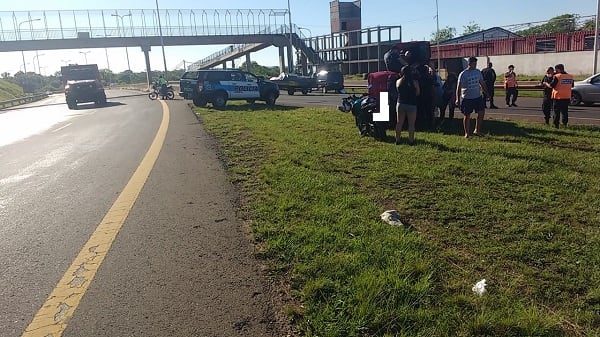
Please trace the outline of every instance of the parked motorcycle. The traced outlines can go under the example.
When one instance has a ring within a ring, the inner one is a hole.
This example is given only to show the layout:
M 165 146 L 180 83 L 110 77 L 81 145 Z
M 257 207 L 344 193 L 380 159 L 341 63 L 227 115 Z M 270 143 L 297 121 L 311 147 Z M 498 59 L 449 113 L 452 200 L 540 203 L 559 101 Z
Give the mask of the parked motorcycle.
M 159 98 L 160 96 L 163 100 L 166 99 L 174 99 L 175 95 L 174 94 L 174 90 L 171 85 L 166 85 L 163 89 L 162 86 L 157 83 L 153 83 L 152 87 L 152 91 L 148 94 L 148 96 L 151 100 L 155 100 Z

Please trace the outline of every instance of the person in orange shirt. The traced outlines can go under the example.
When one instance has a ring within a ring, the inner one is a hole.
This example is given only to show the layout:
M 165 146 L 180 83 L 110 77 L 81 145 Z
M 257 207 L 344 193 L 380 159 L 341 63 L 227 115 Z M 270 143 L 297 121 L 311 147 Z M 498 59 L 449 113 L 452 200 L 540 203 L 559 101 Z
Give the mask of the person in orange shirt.
M 552 88 L 552 92 L 551 97 L 553 101 L 554 112 L 553 121 L 554 127 L 558 129 L 562 114 L 562 123 L 565 128 L 568 124 L 568 108 L 570 103 L 572 87 L 574 86 L 574 81 L 573 76 L 565 71 L 563 64 L 558 64 L 554 67 L 556 72 L 551 83 L 547 85 Z
M 516 79 L 516 75 L 514 72 L 514 65 L 508 65 L 508 71 L 504 75 L 504 88 L 506 92 L 506 99 L 505 97 L 507 107 L 514 106 L 512 107 L 517 107 L 516 102 L 518 95 L 518 85 Z

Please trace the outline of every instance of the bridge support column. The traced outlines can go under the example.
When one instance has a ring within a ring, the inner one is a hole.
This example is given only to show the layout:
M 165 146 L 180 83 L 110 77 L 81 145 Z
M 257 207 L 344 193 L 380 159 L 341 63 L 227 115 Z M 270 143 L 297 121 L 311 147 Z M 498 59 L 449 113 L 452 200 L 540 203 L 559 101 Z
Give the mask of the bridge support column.
M 307 57 L 303 54 L 300 54 L 300 55 L 298 62 L 299 66 L 300 64 L 300 69 L 301 75 L 307 75 L 308 73 L 307 61 Z
M 150 49 L 151 51 L 151 46 L 141 46 L 141 48 L 144 54 L 146 66 L 147 80 L 147 89 L 150 90 L 151 86 L 151 75 L 152 73 L 151 68 L 149 54 Z
M 294 73 L 293 58 L 293 56 L 294 54 L 292 45 L 291 44 L 287 47 L 288 65 L 288 69 L 289 73 Z
M 231 68 L 234 69 L 235 69 L 235 60 L 231 60 Z
M 248 53 L 244 56 L 246 56 L 246 71 L 251 72 L 252 72 L 252 68 L 250 56 L 250 53 Z
M 285 59 L 284 49 L 283 47 L 279 47 L 279 63 L 280 73 L 286 72 Z

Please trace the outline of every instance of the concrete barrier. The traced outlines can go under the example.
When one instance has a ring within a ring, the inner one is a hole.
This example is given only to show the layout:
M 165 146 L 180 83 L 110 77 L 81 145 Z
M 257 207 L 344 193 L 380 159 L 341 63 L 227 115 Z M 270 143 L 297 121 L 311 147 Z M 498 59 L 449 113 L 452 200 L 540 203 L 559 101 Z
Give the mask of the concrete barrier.
M 0 101 L 0 109 L 4 109 L 8 107 L 11 107 L 36 101 L 40 100 L 44 98 L 48 97 L 48 95 L 44 93 L 42 94 L 38 94 L 26 96 L 9 100 L 4 101 Z

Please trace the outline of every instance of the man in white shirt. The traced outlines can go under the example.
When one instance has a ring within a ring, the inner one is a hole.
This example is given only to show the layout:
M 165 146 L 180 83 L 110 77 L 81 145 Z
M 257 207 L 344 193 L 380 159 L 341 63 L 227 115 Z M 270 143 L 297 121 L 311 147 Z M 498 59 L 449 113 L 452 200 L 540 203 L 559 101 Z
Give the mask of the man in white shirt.
M 469 139 L 470 129 L 470 116 L 474 110 L 477 115 L 475 127 L 473 135 L 482 136 L 481 129 L 485 112 L 485 102 L 481 92 L 482 90 L 485 95 L 489 97 L 481 71 L 476 68 L 477 62 L 477 58 L 471 56 L 468 61 L 468 67 L 459 74 L 456 95 L 456 104 L 464 115 L 463 119 L 464 137 Z

